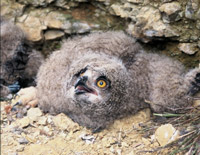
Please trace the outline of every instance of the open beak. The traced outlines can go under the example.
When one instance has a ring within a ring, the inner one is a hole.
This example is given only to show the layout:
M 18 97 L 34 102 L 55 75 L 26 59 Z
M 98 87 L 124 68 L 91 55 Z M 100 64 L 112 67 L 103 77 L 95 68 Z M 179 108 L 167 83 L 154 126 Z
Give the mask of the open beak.
M 85 94 L 83 93 L 88 93 L 97 94 L 96 91 L 90 88 L 86 85 L 87 79 L 88 78 L 84 76 L 80 78 L 75 85 L 75 91 L 76 95 Z

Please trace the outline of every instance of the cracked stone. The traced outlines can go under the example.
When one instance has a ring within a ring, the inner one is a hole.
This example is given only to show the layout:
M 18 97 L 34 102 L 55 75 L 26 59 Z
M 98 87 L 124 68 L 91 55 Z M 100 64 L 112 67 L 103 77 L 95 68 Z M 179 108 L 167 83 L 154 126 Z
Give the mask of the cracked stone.
M 14 20 L 15 17 L 20 16 L 23 14 L 25 7 L 26 6 L 21 4 L 14 2 L 16 1 L 12 1 L 12 3 L 8 1 L 4 0 L 1 0 L 1 6 L 0 13 L 1 11 L 1 16 L 5 16 L 10 18 L 10 19 Z
M 137 20 L 136 24 L 131 28 L 133 28 L 132 33 L 136 38 L 142 38 L 143 40 L 143 41 L 147 42 L 152 39 L 157 37 L 161 38 L 162 37 L 172 37 L 179 36 L 178 32 L 174 29 L 168 24 L 163 23 L 163 22 L 161 19 L 161 15 L 158 9 L 156 9 L 152 7 L 143 7 L 140 11 L 138 15 L 136 16 Z
M 136 17 L 139 13 L 140 9 L 140 7 L 136 5 L 128 3 L 123 4 L 125 5 L 121 5 L 115 4 L 111 5 L 111 7 L 117 16 L 119 16 L 123 18 L 130 18 L 134 21 L 136 21 Z
M 197 44 L 193 43 L 180 43 L 178 46 L 179 50 L 180 50 L 185 53 L 191 55 L 196 54 L 194 53 L 198 52 Z
M 173 2 L 171 3 L 166 3 L 159 7 L 159 9 L 162 13 L 163 11 L 163 21 L 167 23 L 173 22 L 177 21 L 181 19 L 179 12 L 181 11 L 181 5 L 177 2 Z
M 199 0 L 189 0 L 186 6 L 185 13 L 185 17 L 189 19 L 196 19 L 196 17 L 197 19 L 196 14 L 199 8 L 200 3 L 199 5 Z
M 35 42 L 40 41 L 44 38 L 43 37 L 42 31 L 46 29 L 47 27 L 41 23 L 40 19 L 36 17 L 32 16 L 28 16 L 25 20 L 24 23 L 17 23 L 17 25 L 18 25 L 27 33 L 29 41 L 30 40 L 35 41 Z
M 59 30 L 49 30 L 45 32 L 44 36 L 46 40 L 52 40 L 60 38 L 64 36 L 64 32 Z

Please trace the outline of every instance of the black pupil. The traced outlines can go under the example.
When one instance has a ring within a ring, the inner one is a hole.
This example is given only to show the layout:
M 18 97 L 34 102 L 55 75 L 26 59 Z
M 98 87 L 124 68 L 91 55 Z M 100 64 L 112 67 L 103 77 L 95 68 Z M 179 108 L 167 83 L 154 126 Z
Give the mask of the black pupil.
M 103 85 L 103 82 L 101 80 L 100 85 Z

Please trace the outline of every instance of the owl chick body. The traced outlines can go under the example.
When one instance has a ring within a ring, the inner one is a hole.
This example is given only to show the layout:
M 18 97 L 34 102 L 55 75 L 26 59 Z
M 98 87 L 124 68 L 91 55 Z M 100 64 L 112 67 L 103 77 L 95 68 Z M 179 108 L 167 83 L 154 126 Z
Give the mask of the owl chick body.
M 0 32 L 0 42 L 1 60 L 0 65 L 1 69 L 0 86 L 1 93 L 1 97 L 6 97 L 9 93 L 17 91 L 17 89 L 31 85 L 33 85 L 34 81 L 34 79 L 40 66 L 43 61 L 43 56 L 38 52 L 32 49 L 30 45 L 24 32 L 18 27 L 8 20 L 5 20 L 2 16 L 0 19 L 1 34 Z
M 151 102 L 151 109 L 158 112 L 168 111 L 166 112 L 180 112 L 180 109 L 189 105 L 190 100 L 187 100 L 190 96 L 189 92 L 194 85 L 191 83 L 197 83 L 197 74 L 200 73 L 200 69 L 194 69 L 188 72 L 185 69 L 180 63 L 165 56 L 154 54 L 146 53 L 136 41 L 135 39 L 130 37 L 122 32 L 104 32 L 100 33 L 94 33 L 90 35 L 69 40 L 64 44 L 61 50 L 53 53 L 45 62 L 41 67 L 37 76 L 37 94 L 39 101 L 39 106 L 43 111 L 55 114 L 63 112 L 81 125 L 91 128 L 94 132 L 104 128 L 113 121 L 131 114 L 135 113 L 141 109 L 149 106 L 144 100 Z

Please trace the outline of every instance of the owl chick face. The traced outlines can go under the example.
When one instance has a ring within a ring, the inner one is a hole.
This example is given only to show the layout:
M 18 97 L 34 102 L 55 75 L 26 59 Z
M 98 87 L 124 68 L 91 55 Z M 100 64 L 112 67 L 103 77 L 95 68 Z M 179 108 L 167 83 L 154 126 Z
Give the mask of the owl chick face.
M 128 88 L 127 78 L 129 78 L 126 69 L 122 63 L 118 59 L 112 58 L 114 57 L 110 58 L 106 55 L 99 56 L 98 54 L 87 55 L 84 59 L 77 60 L 71 67 L 73 73 L 76 73 L 72 75 L 73 77 L 70 84 L 69 92 L 72 99 L 74 101 L 83 108 L 84 106 L 93 108 L 96 107 L 105 111 L 106 112 L 105 108 L 109 108 L 109 104 L 115 105 L 120 104 L 121 100 L 123 100 L 124 94 L 126 94 L 127 86 Z M 71 75 L 70 71 L 68 75 Z M 121 96 L 118 94 L 122 94 Z
M 110 95 L 111 81 L 100 71 L 95 69 L 95 68 L 88 66 L 79 71 L 75 76 L 76 76 L 76 80 L 73 85 L 74 85 L 74 96 L 77 101 L 83 103 L 99 103 L 103 101 L 107 101 L 109 99 Z

